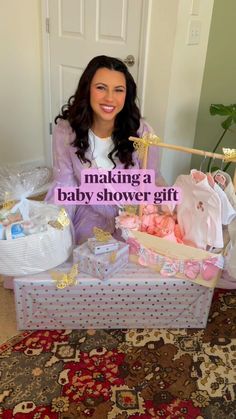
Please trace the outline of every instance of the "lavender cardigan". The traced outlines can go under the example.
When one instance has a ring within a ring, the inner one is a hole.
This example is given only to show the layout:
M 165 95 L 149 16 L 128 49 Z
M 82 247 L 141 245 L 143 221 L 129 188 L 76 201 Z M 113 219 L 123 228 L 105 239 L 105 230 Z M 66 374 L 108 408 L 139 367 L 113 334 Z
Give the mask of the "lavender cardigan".
M 50 188 L 45 199 L 47 202 L 54 203 L 54 188 L 61 186 L 71 186 L 75 187 L 81 185 L 81 170 L 85 168 L 89 168 L 89 164 L 85 163 L 81 163 L 79 159 L 75 153 L 76 149 L 71 145 L 75 138 L 75 134 L 67 121 L 61 119 L 54 128 L 53 137 L 53 183 Z M 119 238 L 119 232 L 115 231 L 115 218 L 118 213 L 118 207 L 115 205 L 71 205 L 66 207 L 68 213 L 74 226 L 75 236 L 75 243 L 80 244 L 87 240 L 89 237 L 93 237 L 93 227 L 98 227 L 113 234 L 117 238 Z M 156 170 L 156 184 L 159 185 L 163 184 L 163 180 L 158 169 L 159 161 L 159 148 L 151 145 L 149 152 L 147 168 Z M 140 137 L 146 132 L 153 132 L 152 128 L 143 120 L 141 120 L 138 135 Z M 141 163 L 137 156 L 137 152 L 133 152 L 133 158 L 134 164 L 133 168 L 141 168 Z M 89 148 L 86 153 L 86 157 L 91 161 L 91 151 Z M 124 168 L 123 163 L 118 163 L 116 168 L 120 169 Z

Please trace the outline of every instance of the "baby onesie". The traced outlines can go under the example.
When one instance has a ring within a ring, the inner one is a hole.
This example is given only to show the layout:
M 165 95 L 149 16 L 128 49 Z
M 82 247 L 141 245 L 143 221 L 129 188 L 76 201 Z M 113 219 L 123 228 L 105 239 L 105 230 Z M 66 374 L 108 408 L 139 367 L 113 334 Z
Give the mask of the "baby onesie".
M 215 181 L 221 188 L 224 191 L 228 198 L 233 208 L 236 210 L 236 196 L 233 183 L 231 178 L 229 174 L 223 171 L 219 170 L 217 170 L 217 171 L 213 173 L 213 176 Z
M 221 210 L 222 224 L 224 225 L 228 225 L 236 216 L 236 212 L 229 201 L 229 200 L 226 194 L 225 193 L 217 183 L 214 184 L 214 189 L 215 191 L 218 195 L 220 199 L 221 203 Z
M 190 245 L 193 245 L 199 248 L 205 249 L 210 246 L 221 248 L 223 247 L 223 240 L 221 216 L 221 202 L 219 197 L 209 184 L 206 175 L 201 176 L 201 181 L 197 176 L 197 171 L 192 169 L 190 175 L 180 175 L 175 182 L 174 186 L 181 188 L 181 202 L 176 206 L 177 210 L 177 219 L 183 238 L 183 242 Z

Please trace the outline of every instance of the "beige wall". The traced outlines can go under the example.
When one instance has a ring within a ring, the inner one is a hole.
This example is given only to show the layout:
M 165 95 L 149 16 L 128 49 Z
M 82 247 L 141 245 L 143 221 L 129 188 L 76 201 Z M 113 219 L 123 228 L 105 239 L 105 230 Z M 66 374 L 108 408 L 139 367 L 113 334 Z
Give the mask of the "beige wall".
M 40 13 L 40 0 L 0 0 L 0 37 L 1 67 L 0 90 L 1 94 L 0 107 L 0 164 L 31 161 L 44 161 L 43 135 L 43 119 L 42 86 L 41 52 Z
M 192 1 L 188 0 L 154 0 L 151 27 L 152 38 L 149 53 L 150 64 L 147 79 L 147 83 L 145 107 L 145 115 L 153 126 L 157 134 L 163 138 L 165 142 L 189 147 L 193 146 L 195 133 L 195 129 L 203 75 L 212 13 L 213 0 L 199 0 L 199 14 L 195 16 L 191 15 L 191 9 Z M 189 171 L 191 155 L 164 150 L 162 155 L 161 170 L 168 183 L 172 184 L 177 175 Z M 201 20 L 201 30 L 200 43 L 196 45 L 187 45 L 188 26 L 191 20 Z M 155 39 L 159 48 L 154 48 Z M 163 18 L 162 22 L 159 17 Z
M 235 47 L 236 31 L 235 17 L 236 17 L 236 0 L 215 0 L 214 4 L 212 24 L 209 38 L 209 42 L 204 75 L 197 122 L 194 147 L 211 151 L 223 131 L 220 125 L 224 118 L 217 116 L 211 116 L 209 112 L 210 104 L 222 103 L 228 105 L 236 102 L 236 51 Z M 233 132 L 227 134 L 224 139 L 223 146 L 228 147 L 236 148 L 236 129 L 234 128 Z M 199 167 L 200 159 L 197 157 L 192 160 L 192 166 Z M 216 161 L 216 164 L 220 165 L 220 161 Z M 221 152 L 221 146 L 218 151 Z

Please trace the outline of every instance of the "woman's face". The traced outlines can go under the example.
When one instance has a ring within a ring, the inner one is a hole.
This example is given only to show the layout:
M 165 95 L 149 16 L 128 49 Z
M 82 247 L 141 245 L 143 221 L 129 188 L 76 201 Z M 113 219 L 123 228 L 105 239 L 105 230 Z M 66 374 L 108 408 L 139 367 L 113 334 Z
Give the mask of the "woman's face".
M 94 115 L 94 120 L 97 122 L 105 122 L 105 121 L 114 123 L 116 115 L 121 111 L 124 106 L 126 95 L 126 82 L 125 75 L 121 72 L 104 68 L 99 68 L 96 72 L 91 82 L 90 89 L 90 104 L 92 108 Z

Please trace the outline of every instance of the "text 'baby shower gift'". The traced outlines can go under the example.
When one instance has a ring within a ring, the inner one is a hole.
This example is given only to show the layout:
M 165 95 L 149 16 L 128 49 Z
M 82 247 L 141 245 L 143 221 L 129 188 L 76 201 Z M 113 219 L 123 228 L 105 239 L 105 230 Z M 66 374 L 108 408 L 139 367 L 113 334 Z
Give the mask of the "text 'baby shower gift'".
M 155 184 L 155 171 L 152 169 L 115 169 L 111 170 L 85 169 L 81 173 L 81 184 L 77 187 L 61 186 L 56 188 L 54 197 L 56 204 L 71 205 L 102 205 L 107 204 L 112 205 L 121 205 L 132 204 L 136 205 L 145 203 L 152 204 L 159 204 L 172 202 L 176 203 L 180 201 L 181 197 L 179 188 L 173 187 L 157 187 Z

